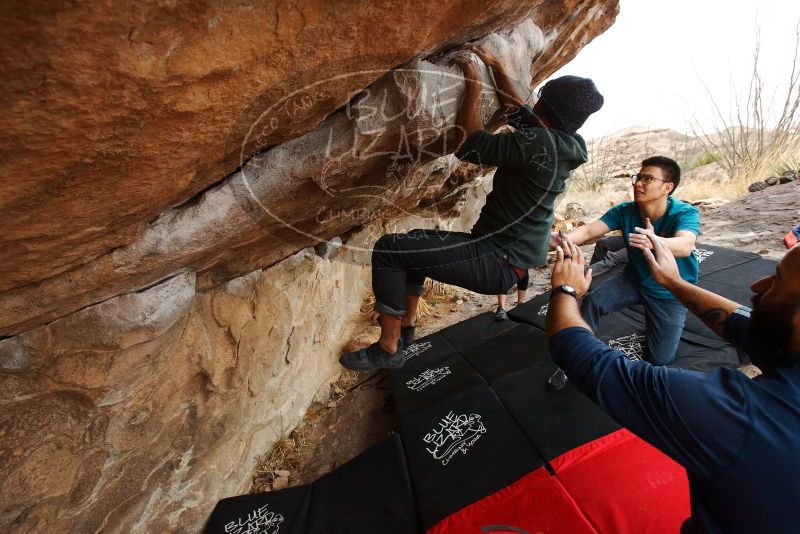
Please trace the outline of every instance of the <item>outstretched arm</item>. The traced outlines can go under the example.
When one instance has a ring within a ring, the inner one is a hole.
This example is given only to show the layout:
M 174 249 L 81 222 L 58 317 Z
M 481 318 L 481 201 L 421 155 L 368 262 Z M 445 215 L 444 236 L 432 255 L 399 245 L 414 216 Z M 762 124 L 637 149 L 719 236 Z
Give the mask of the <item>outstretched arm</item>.
M 741 305 L 690 283 L 681 278 L 674 256 L 667 246 L 663 243 L 664 239 L 656 237 L 651 227 L 643 233 L 649 240 L 653 248 L 643 248 L 644 255 L 655 281 L 665 287 L 690 311 L 696 315 L 720 337 L 724 337 L 725 324 L 732 313 L 742 306 Z
M 471 58 L 462 56 L 454 60 L 463 70 L 466 83 L 466 88 L 462 105 L 456 118 L 459 147 L 455 154 L 458 159 L 480 165 L 513 168 L 525 168 L 535 165 L 541 167 L 551 165 L 556 143 L 552 133 L 546 130 L 534 128 L 508 133 L 493 134 L 485 130 L 480 113 L 482 83 L 477 69 Z
M 735 458 L 751 426 L 747 413 L 745 396 L 738 375 L 709 374 L 655 366 L 643 361 L 630 361 L 619 351 L 604 344 L 593 335 L 581 317 L 577 301 L 574 297 L 557 292 L 551 299 L 547 319 L 547 333 L 554 362 L 562 368 L 573 383 L 617 421 L 682 464 L 691 473 L 707 476 L 726 466 Z M 552 283 L 554 287 L 563 284 L 572 285 L 580 297 L 586 290 L 591 276 L 584 274 L 580 252 L 575 245 L 566 241 L 566 248 L 557 248 L 557 260 L 553 270 Z M 659 242 L 660 250 L 667 250 Z
M 460 137 L 458 140 L 459 147 L 472 134 L 485 128 L 482 121 L 480 112 L 481 94 L 481 84 L 478 71 L 474 63 L 468 57 L 460 56 L 455 60 L 463 72 L 465 80 L 465 89 L 464 98 L 456 119 L 456 123 Z
M 513 81 L 509 76 L 502 62 L 492 53 L 482 46 L 474 46 L 469 49 L 476 54 L 493 73 L 497 90 L 497 96 L 504 113 L 508 114 L 514 111 L 525 103 L 525 98 L 520 92 Z
M 550 249 L 553 250 L 559 245 L 563 245 L 562 240 L 565 238 L 576 245 L 580 245 L 593 239 L 601 237 L 610 231 L 609 225 L 599 219 L 580 227 L 579 227 L 564 235 L 554 232 L 551 233 Z

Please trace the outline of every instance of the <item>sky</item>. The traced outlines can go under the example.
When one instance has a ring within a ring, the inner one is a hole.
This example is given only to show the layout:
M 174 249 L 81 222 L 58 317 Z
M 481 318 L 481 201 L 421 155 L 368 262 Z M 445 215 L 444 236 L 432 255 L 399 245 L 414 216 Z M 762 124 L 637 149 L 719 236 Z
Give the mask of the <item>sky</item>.
M 721 109 L 727 113 L 735 103 L 733 83 L 737 92 L 746 94 L 753 67 L 753 56 L 760 28 L 760 71 L 769 101 L 778 104 L 786 95 L 780 92 L 780 84 L 789 79 L 794 54 L 796 25 L 800 19 L 800 0 L 620 0 L 620 12 L 613 26 L 581 50 L 577 57 L 553 75 L 573 74 L 592 78 L 605 98 L 604 108 L 589 119 L 580 132 L 586 138 L 600 137 L 634 125 L 656 128 L 666 127 L 691 134 L 691 123 L 699 123 L 705 132 L 714 131 L 719 123 L 713 119 L 711 94 Z

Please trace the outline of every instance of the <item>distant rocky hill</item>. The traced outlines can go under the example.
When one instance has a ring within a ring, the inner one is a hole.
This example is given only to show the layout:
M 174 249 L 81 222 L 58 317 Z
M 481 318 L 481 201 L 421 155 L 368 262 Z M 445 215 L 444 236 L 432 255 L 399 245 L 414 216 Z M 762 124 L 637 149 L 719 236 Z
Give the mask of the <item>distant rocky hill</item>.
M 577 219 L 587 221 L 601 214 L 609 207 L 626 200 L 631 200 L 632 187 L 628 177 L 639 170 L 642 160 L 653 155 L 663 155 L 675 159 L 682 168 L 681 183 L 675 194 L 678 198 L 691 202 L 705 210 L 719 207 L 749 192 L 759 191 L 797 179 L 797 169 L 769 172 L 747 176 L 739 176 L 732 179 L 720 163 L 720 154 L 714 149 L 724 143 L 723 137 L 732 135 L 741 137 L 741 132 L 722 131 L 701 137 L 691 136 L 666 128 L 652 128 L 644 126 L 631 126 L 609 135 L 588 140 L 589 161 L 573 172 L 568 191 L 561 200 L 557 209 L 558 216 L 568 226 L 575 220 L 574 214 L 579 210 L 584 214 Z M 779 161 L 775 161 L 775 167 L 780 168 Z
M 619 131 L 607 136 L 592 139 L 587 142 L 591 159 L 589 165 L 594 169 L 605 171 L 608 176 L 613 177 L 628 176 L 637 170 L 641 161 L 646 158 L 655 155 L 665 155 L 678 160 L 694 156 L 700 149 L 698 142 L 692 137 L 667 128 L 653 129 L 643 126 L 634 126 Z
M 716 207 L 737 196 L 740 188 L 731 188 L 726 183 L 727 176 L 715 161 L 716 157 L 707 150 L 709 143 L 701 139 L 666 128 L 652 128 L 645 126 L 631 126 L 609 135 L 588 140 L 589 161 L 573 172 L 568 191 L 561 201 L 557 210 L 558 214 L 568 219 L 567 205 L 577 203 L 584 209 L 587 219 L 599 215 L 609 207 L 623 201 L 632 199 L 629 176 L 639 170 L 642 160 L 653 155 L 663 155 L 675 159 L 682 168 L 683 174 L 682 182 L 676 194 L 682 199 L 697 202 L 702 206 Z

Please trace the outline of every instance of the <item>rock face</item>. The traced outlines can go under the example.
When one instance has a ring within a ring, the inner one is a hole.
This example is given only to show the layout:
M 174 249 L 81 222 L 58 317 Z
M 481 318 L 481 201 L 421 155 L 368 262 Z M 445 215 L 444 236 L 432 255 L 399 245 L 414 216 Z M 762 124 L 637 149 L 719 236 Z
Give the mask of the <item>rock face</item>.
M 358 309 L 365 276 L 342 276 L 347 264 L 327 262 L 306 249 L 269 269 L 238 278 L 212 291 L 196 292 L 194 274 L 182 274 L 141 293 L 117 297 L 0 343 L 0 356 L 7 370 L 25 370 L 24 374 L 3 373 L 3 401 L 14 407 L 3 411 L 4 445 L 3 530 L 38 532 L 147 532 L 196 531 L 209 512 L 209 496 L 241 493 L 255 459 L 267 445 L 295 425 L 316 393 L 338 375 L 338 363 L 327 348 L 341 343 L 341 324 Z
M 476 38 L 502 56 L 523 89 L 535 86 L 613 22 L 617 0 L 551 2 L 361 3 L 298 2 L 181 4 L 157 2 L 47 6 L 16 4 L 4 8 L 2 133 L 4 152 L 0 193 L 0 335 L 0 530 L 7 532 L 197 532 L 218 498 L 245 490 L 253 463 L 283 433 L 291 430 L 314 397 L 323 398 L 339 371 L 337 356 L 368 287 L 369 248 L 384 231 L 436 226 L 465 229 L 481 205 L 479 172 L 448 157 L 463 81 L 447 51 Z M 310 248 L 340 235 L 345 243 L 329 260 Z M 486 70 L 483 115 L 488 120 L 498 107 Z
M 344 9 L 325 2 L 281 3 L 272 7 L 204 5 L 203 9 L 147 2 L 143 4 L 67 7 L 55 17 L 27 5 L 5 10 L 10 34 L 2 43 L 8 112 L 0 116 L 5 154 L 2 175 L 16 178 L 0 183 L 0 222 L 6 230 L 0 240 L 0 335 L 12 335 L 121 293 L 137 290 L 185 270 L 200 271 L 215 268 L 215 282 L 268 265 L 308 245 L 337 235 L 364 222 L 385 199 L 374 200 L 375 191 L 394 190 L 398 201 L 411 192 L 397 189 L 410 164 L 454 149 L 433 144 L 452 125 L 460 94 L 461 72 L 439 53 L 480 37 L 504 58 L 522 84 L 535 86 L 613 21 L 617 0 L 587 2 L 565 0 L 545 3 L 507 1 L 467 4 L 408 3 L 380 8 L 356 3 Z M 320 206 L 335 216 L 321 227 L 316 220 Z M 358 187 L 373 199 L 366 207 L 360 194 L 342 197 L 341 191 L 358 193 Z M 248 160 L 247 184 L 242 173 L 224 177 Z M 249 155 L 272 145 L 278 145 L 251 161 Z M 275 246 L 275 232 L 284 241 L 294 238 L 287 246 Z M 287 223 L 301 231 L 296 236 L 286 231 Z M 333 114 L 356 94 L 351 106 Z M 493 98 L 484 106 L 490 114 Z
M 2 451 L 0 458 L 2 516 L 0 522 L 3 532 L 197 532 L 219 498 L 247 491 L 256 459 L 280 437 L 293 429 L 313 399 L 326 400 L 329 385 L 340 373 L 337 354 L 349 339 L 348 320 L 357 314 L 370 281 L 367 249 L 379 234 L 430 224 L 431 220 L 411 216 L 388 227 L 373 222 L 349 239 L 347 249 L 339 252 L 333 261 L 321 258 L 309 247 L 265 270 L 252 272 L 209 290 L 198 290 L 194 273 L 180 274 L 144 291 L 117 297 L 0 342 L 0 394 L 5 408 L 0 415 Z M 471 225 L 486 194 L 482 186 L 465 190 L 459 198 L 464 217 L 450 212 L 450 221 L 463 220 L 448 229 L 465 230 Z

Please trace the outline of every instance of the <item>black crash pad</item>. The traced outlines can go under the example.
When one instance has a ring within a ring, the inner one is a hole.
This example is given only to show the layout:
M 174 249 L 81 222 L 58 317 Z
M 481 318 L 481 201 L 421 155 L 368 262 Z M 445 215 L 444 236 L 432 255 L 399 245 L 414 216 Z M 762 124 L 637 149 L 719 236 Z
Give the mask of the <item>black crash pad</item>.
M 515 327 L 516 323 L 509 320 L 501 321 L 497 321 L 493 312 L 486 312 L 450 326 L 438 332 L 443 335 L 457 351 L 462 352 L 467 349 L 479 344 L 508 330 Z
M 437 332 L 414 341 L 410 346 L 404 349 L 406 360 L 404 367 L 409 369 L 416 368 L 425 368 L 450 357 L 458 353 L 456 350 L 441 332 Z
M 464 359 L 478 371 L 487 381 L 491 381 L 501 376 L 518 370 L 541 361 L 551 362 L 549 356 L 547 339 L 543 331 L 532 326 L 522 324 L 462 353 Z
M 314 482 L 312 486 L 310 506 L 308 517 L 309 525 L 308 531 L 317 534 L 372 534 L 377 532 L 402 534 L 423 531 L 413 493 L 402 444 L 399 434 L 395 434 L 388 440 L 372 447 L 354 459 Z
M 689 311 L 686 316 L 683 332 L 681 336 L 683 340 L 710 348 L 723 349 L 728 343 L 717 335 L 696 315 Z M 698 286 L 724 297 L 744 305 L 750 305 L 751 290 L 704 279 L 699 281 Z M 624 310 L 623 314 L 645 325 L 644 308 L 641 304 Z
M 602 341 L 612 347 L 622 351 L 630 360 L 643 360 L 646 345 L 645 328 L 642 322 L 621 312 L 614 312 L 601 318 L 595 335 Z
M 711 273 L 706 273 L 701 270 L 701 280 L 720 283 L 748 290 L 752 283 L 764 277 L 776 274 L 777 261 L 760 258 L 745 262 L 732 267 L 715 271 Z
M 307 532 L 307 515 L 310 499 L 310 486 L 301 486 L 277 491 L 231 497 L 219 501 L 212 513 L 206 528 L 206 534 L 250 534 L 254 532 L 301 534 Z
M 543 330 L 545 329 L 546 318 L 549 305 L 549 291 L 538 295 L 526 302 L 515 307 L 508 311 L 508 317 L 514 321 L 531 325 Z
M 671 363 L 670 367 L 707 371 L 722 367 L 734 368 L 748 360 L 739 351 L 720 338 L 696 334 L 685 329 L 676 351 L 676 359 Z M 598 329 L 597 336 L 611 347 L 619 349 L 631 359 L 645 359 L 646 331 L 643 321 L 643 316 L 632 308 L 604 316 L 601 320 Z M 690 329 L 695 322 L 690 323 L 687 314 L 687 325 Z M 706 328 L 695 316 L 698 325 Z M 708 329 L 709 334 L 714 334 Z
M 547 389 L 547 380 L 557 367 L 553 364 L 541 363 L 502 377 L 491 383 L 493 389 L 542 456 L 549 461 L 574 448 L 622 428 L 570 382 L 562 391 L 552 392 Z
M 426 366 L 406 366 L 390 371 L 393 397 L 398 414 L 404 416 L 431 405 L 451 396 L 485 383 L 484 379 L 458 354 L 454 353 L 443 359 L 437 359 Z
M 697 243 L 693 252 L 698 259 L 701 277 L 760 258 L 758 254 L 722 247 L 700 243 Z
M 676 353 L 676 359 L 670 363 L 669 367 L 709 372 L 722 367 L 735 368 L 744 363 L 748 363 L 749 359 L 743 352 L 728 344 L 717 347 L 713 347 L 684 340 L 681 340 Z
M 405 417 L 401 422 L 403 442 L 424 527 L 428 529 L 447 516 L 505 487 L 544 464 L 543 460 L 530 443 L 522 431 L 488 385 L 483 385 L 447 399 L 437 405 Z

